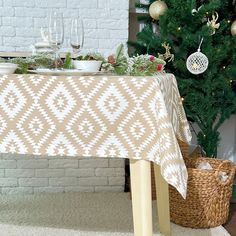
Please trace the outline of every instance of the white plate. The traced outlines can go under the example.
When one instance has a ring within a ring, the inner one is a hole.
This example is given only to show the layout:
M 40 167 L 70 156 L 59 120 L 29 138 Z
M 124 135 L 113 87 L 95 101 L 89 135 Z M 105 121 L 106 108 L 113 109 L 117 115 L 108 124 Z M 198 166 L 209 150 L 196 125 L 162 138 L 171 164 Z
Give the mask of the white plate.
M 73 69 L 61 69 L 57 70 L 53 69 L 37 69 L 35 70 L 28 70 L 28 72 L 33 73 L 44 75 L 56 75 L 73 76 L 84 76 L 89 75 L 87 76 L 94 75 L 104 75 L 105 73 L 101 71 L 89 72 L 91 71 L 84 71 Z

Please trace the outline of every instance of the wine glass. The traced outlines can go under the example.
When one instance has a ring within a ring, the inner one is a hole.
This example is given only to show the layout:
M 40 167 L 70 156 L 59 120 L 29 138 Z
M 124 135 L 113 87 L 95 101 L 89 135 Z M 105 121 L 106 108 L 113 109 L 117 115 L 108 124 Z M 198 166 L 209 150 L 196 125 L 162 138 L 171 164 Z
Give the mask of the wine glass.
M 78 18 L 76 18 L 71 20 L 71 25 L 70 40 L 70 44 L 73 50 L 73 52 L 75 56 L 76 57 L 81 50 L 83 46 L 84 40 L 84 28 L 82 19 Z
M 49 41 L 50 45 L 54 52 L 55 56 L 55 69 L 59 68 L 58 67 L 58 63 L 59 57 L 58 52 L 62 45 L 64 40 L 64 25 L 62 13 L 54 12 L 53 11 L 50 15 L 49 24 Z

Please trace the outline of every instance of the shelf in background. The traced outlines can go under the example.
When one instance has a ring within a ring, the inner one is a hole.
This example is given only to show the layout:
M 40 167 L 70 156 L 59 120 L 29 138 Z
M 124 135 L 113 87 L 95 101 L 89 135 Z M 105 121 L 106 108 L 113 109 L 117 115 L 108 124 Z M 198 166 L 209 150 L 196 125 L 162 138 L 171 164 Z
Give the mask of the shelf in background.
M 137 14 L 137 15 L 141 14 L 145 14 L 145 15 L 149 14 L 148 11 L 147 11 L 144 9 L 130 9 L 129 12 L 129 14 Z
M 32 55 L 32 53 L 30 52 L 0 52 L 0 57 L 6 58 L 10 58 L 23 57 L 28 57 Z
M 24 58 L 29 57 L 32 55 L 32 52 L 28 52 L 30 51 L 26 52 L 0 52 L 0 57 L 5 58 L 16 58 L 20 57 Z M 67 57 L 66 56 L 66 53 L 60 53 L 60 57 L 63 58 Z

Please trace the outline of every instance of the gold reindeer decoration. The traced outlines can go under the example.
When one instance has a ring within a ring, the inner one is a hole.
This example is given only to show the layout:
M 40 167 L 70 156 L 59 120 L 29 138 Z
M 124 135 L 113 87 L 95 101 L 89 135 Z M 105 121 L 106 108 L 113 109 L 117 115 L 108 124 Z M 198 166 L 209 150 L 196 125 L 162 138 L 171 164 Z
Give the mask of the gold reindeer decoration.
M 166 48 L 164 49 L 166 50 L 164 54 L 162 54 L 158 53 L 158 58 L 159 58 L 165 61 L 168 59 L 169 59 L 168 62 L 175 60 L 174 59 L 174 54 L 171 54 L 170 52 L 171 48 L 168 43 L 164 42 L 163 44 L 162 42 L 162 47 Z
M 218 29 L 220 27 L 220 23 L 217 23 L 217 21 L 219 17 L 218 13 L 216 12 L 212 14 L 212 18 L 211 20 L 208 18 L 207 26 L 212 28 L 212 35 L 215 34 L 217 28 Z

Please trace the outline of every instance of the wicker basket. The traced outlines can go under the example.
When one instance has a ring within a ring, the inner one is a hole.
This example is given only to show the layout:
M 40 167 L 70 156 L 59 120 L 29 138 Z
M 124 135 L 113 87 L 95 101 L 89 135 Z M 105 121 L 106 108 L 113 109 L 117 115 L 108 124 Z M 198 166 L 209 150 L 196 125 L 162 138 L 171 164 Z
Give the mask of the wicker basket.
M 176 189 L 171 186 L 169 187 L 170 193 L 170 207 L 171 221 L 182 226 L 194 228 L 208 228 L 217 226 L 225 223 L 228 217 L 230 199 L 232 194 L 232 187 L 235 170 L 235 166 L 231 161 L 208 158 L 201 158 L 185 158 L 186 165 L 188 169 L 188 187 L 186 200 L 183 199 Z M 204 170 L 196 169 L 196 166 L 203 161 L 207 161 L 213 168 L 213 170 Z M 219 178 L 219 172 L 222 171 L 228 173 L 228 179 L 223 183 Z

